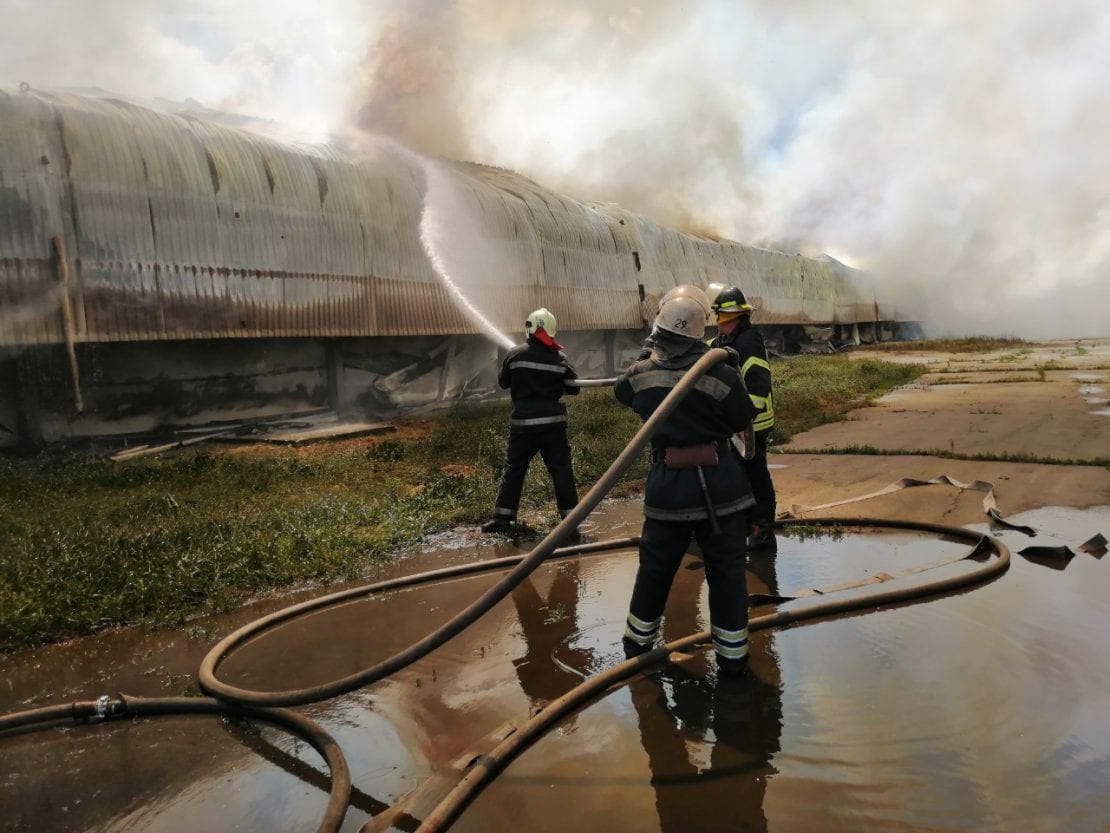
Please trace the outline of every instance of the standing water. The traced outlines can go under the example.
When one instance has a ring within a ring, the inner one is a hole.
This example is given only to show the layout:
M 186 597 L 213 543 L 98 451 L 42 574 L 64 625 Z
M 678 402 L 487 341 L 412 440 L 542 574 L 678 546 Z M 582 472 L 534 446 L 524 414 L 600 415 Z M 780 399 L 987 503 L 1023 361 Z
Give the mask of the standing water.
M 753 680 L 720 686 L 705 653 L 695 653 L 612 691 L 564 721 L 510 766 L 455 823 L 454 830 L 596 831 L 779 830 L 865 831 L 1110 830 L 1110 649 L 1101 637 L 1110 623 L 1110 573 L 1097 558 L 1082 553 L 1067 562 L 1046 566 L 1015 555 L 1010 571 L 988 584 L 933 600 L 752 635 Z M 620 658 L 619 640 L 636 564 L 634 552 L 547 564 L 470 629 L 398 675 L 364 690 L 300 709 L 333 733 L 349 759 L 355 791 L 344 829 L 409 829 L 460 774 L 460 766 L 495 745 L 507 726 Z M 98 831 L 313 830 L 326 800 L 324 767 L 313 751 L 274 729 L 249 731 L 208 718 L 171 718 L 56 730 L 0 740 L 0 830 Z M 289 623 L 230 656 L 220 673 L 228 682 L 263 689 L 309 685 L 357 671 L 423 636 L 491 585 L 495 574 L 428 585 L 351 603 Z M 203 654 L 221 635 L 289 599 L 197 623 L 188 633 L 115 633 L 8 657 L 0 702 L 3 712 L 119 691 L 150 696 L 180 692 Z M 846 530 L 812 536 L 781 535 L 777 557 L 751 556 L 750 590 L 782 594 L 901 570 L 961 554 L 967 545 L 917 533 Z M 667 609 L 664 637 L 672 639 L 706 628 L 707 600 L 701 563 L 691 557 L 680 570 Z M 1110 527 L 1110 510 L 1043 510 L 1010 519 L 1060 532 L 1068 544 Z M 592 516 L 608 538 L 636 533 L 641 505 L 635 501 L 609 503 Z M 411 572 L 498 553 L 454 548 L 420 556 L 391 569 Z M 1015 554 L 1028 539 L 1004 533 Z M 411 815 L 385 816 L 396 801 Z

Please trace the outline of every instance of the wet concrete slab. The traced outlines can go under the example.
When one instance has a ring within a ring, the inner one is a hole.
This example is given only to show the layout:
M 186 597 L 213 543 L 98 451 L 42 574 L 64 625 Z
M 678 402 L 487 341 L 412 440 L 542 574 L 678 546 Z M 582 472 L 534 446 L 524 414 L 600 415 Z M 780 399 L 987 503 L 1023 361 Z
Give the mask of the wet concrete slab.
M 983 354 L 956 354 L 932 352 L 882 354 L 883 360 L 924 364 L 929 370 L 915 383 L 896 390 L 851 413 L 845 421 L 822 425 L 793 437 L 789 449 L 828 453 L 870 447 L 884 452 L 903 451 L 965 455 L 1002 456 L 1067 461 L 1104 460 L 1110 457 L 1110 423 L 1102 418 L 1101 405 L 1092 400 L 1092 392 L 1106 376 L 1110 363 L 1110 339 L 1020 344 Z M 875 356 L 869 351 L 850 353 L 855 359 Z
M 927 602 L 752 636 L 754 679 L 740 686 L 721 685 L 702 651 L 622 687 L 567 719 L 510 767 L 455 824 L 455 830 L 685 831 L 690 830 L 1100 830 L 1110 826 L 1110 758 L 1110 651 L 1100 636 L 1110 624 L 1110 563 L 1082 553 L 1057 570 L 1016 556 L 1010 572 L 988 585 Z M 302 710 L 333 732 L 349 759 L 355 790 L 345 832 L 379 817 L 382 829 L 409 830 L 469 762 L 537 707 L 620 659 L 619 640 L 636 564 L 634 553 L 627 551 L 547 564 L 467 632 L 386 682 Z M 311 749 L 271 728 L 251 732 L 210 718 L 173 718 L 60 730 L 0 740 L 0 830 L 104 831 L 313 830 L 326 800 L 322 764 Z M 226 661 L 220 678 L 257 688 L 302 686 L 354 672 L 426 634 L 497 579 L 491 574 L 413 588 L 319 612 L 257 639 Z M 271 599 L 227 617 L 199 620 L 188 634 L 117 633 L 8 658 L 0 698 L 1 711 L 125 690 L 142 694 L 178 693 L 211 643 L 228 630 L 295 599 Z M 778 554 L 750 559 L 750 591 L 783 593 L 890 572 L 960 554 L 967 545 L 917 533 L 852 530 L 780 536 Z M 1029 541 L 1074 543 L 1110 526 L 1110 507 L 1044 510 L 1014 517 L 1041 530 L 1038 539 L 1003 533 L 1015 551 Z M 680 570 L 668 604 L 664 636 L 673 639 L 707 627 L 707 597 L 700 562 L 691 556 Z M 513 547 L 467 532 L 437 539 L 435 547 L 380 572 L 408 573 L 506 553 Z M 613 501 L 591 518 L 597 537 L 634 536 L 641 520 L 638 501 Z M 397 801 L 411 814 L 386 816 Z
M 1092 413 L 1074 380 L 1065 377 L 1059 380 L 1015 382 L 1005 384 L 979 383 L 938 385 L 884 398 L 872 406 L 854 410 L 846 421 L 822 425 L 792 438 L 790 447 L 818 452 L 867 447 L 885 451 L 907 450 L 964 454 L 1026 455 L 1037 458 L 1066 460 L 1110 458 L 1110 424 Z

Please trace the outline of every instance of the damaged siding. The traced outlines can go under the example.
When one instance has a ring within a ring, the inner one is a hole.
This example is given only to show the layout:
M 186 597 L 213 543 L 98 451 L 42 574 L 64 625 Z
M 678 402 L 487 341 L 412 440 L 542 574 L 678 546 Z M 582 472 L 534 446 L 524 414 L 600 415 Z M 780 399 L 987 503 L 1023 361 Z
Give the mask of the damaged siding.
M 69 335 L 77 342 L 293 337 L 345 337 L 467 334 L 479 332 L 438 279 L 420 240 L 420 222 L 428 183 L 419 160 L 384 146 L 348 154 L 332 148 L 304 147 L 183 114 L 156 111 L 123 101 L 61 93 L 0 91 L 0 345 L 59 344 Z M 512 172 L 477 165 L 436 161 L 481 238 L 491 240 L 513 268 L 465 285 L 496 326 L 515 332 L 528 311 L 541 303 L 558 310 L 564 330 L 635 329 L 651 319 L 658 297 L 679 283 L 738 283 L 757 305 L 756 324 L 858 323 L 907 319 L 894 305 L 877 303 L 870 286 L 841 264 L 680 233 L 611 205 L 590 205 L 553 193 Z M 51 241 L 57 237 L 69 265 L 70 324 L 63 319 L 61 269 Z

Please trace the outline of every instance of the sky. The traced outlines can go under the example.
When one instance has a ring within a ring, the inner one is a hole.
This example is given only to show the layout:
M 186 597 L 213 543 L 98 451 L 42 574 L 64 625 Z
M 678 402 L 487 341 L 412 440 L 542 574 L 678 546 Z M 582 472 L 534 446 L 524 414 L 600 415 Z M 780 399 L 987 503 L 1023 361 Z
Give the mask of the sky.
M 893 294 L 907 288 L 924 305 L 934 333 L 1054 337 L 1110 335 L 1110 6 L 1100 0 L 843 0 L 696 0 L 688 2 L 593 0 L 314 0 L 148 0 L 0 0 L 0 84 L 98 87 L 125 95 L 185 101 L 279 122 L 295 137 L 314 141 L 362 130 L 391 136 L 418 151 L 512 168 L 548 187 L 586 201 L 618 203 L 665 225 L 808 254 L 827 253 L 870 272 Z

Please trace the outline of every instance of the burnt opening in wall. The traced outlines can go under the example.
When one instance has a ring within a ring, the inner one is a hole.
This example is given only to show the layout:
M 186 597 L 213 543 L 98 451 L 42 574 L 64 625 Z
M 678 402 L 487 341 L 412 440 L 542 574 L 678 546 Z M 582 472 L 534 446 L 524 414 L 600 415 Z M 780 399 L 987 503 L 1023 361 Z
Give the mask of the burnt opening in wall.
M 633 260 L 635 265 L 636 271 L 641 271 L 641 262 L 640 257 L 638 251 L 634 251 L 630 254 L 632 254 Z
M 321 206 L 323 205 L 329 190 L 329 186 L 326 174 L 323 168 L 317 160 L 313 159 L 311 165 L 315 173 L 317 181 L 319 201 Z
M 221 188 L 220 178 L 218 168 L 214 157 L 209 150 L 205 147 L 205 154 L 210 177 L 214 188 L 214 192 L 218 194 Z
M 262 156 L 262 164 L 265 176 L 271 193 L 274 193 L 275 189 L 276 179 L 272 165 L 268 157 Z

